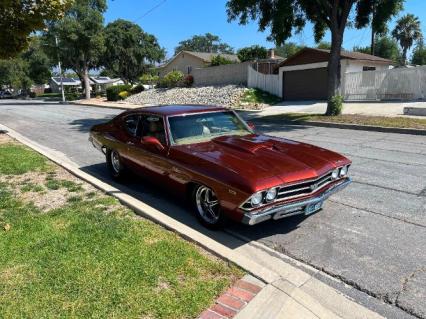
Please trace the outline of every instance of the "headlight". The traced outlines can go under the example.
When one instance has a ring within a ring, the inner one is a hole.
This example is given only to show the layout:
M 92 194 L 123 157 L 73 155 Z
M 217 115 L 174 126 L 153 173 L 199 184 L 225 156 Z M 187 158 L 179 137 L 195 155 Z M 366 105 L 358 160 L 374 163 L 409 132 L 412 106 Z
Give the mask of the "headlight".
M 266 201 L 268 201 L 269 202 L 274 200 L 277 196 L 277 188 L 272 188 L 268 190 L 266 194 Z
M 335 169 L 335 171 L 334 169 L 331 176 L 333 180 L 337 179 L 339 176 L 339 169 Z
M 261 192 L 259 192 L 252 195 L 250 202 L 253 207 L 256 206 L 260 205 L 263 199 L 263 193 Z
M 347 175 L 348 171 L 348 166 L 345 166 L 341 168 L 340 173 L 340 177 L 343 177 Z

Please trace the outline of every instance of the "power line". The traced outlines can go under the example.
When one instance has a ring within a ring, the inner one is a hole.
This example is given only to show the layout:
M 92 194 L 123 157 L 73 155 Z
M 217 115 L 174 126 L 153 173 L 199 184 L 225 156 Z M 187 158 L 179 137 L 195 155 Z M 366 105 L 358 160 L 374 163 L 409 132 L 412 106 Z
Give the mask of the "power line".
M 156 5 L 147 11 L 141 16 L 134 20 L 133 22 L 136 22 L 141 19 L 145 17 L 152 12 L 165 3 L 168 0 L 163 0 Z

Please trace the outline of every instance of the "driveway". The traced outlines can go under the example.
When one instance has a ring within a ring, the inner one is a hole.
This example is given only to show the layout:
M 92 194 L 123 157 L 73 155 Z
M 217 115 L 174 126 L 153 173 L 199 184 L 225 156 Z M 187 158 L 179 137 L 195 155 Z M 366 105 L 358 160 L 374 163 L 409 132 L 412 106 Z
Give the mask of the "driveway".
M 281 136 L 318 145 L 343 153 L 354 161 L 350 172 L 354 180 L 353 184 L 329 200 L 321 212 L 307 218 L 297 217 L 264 223 L 253 227 L 232 224 L 226 232 L 246 241 L 257 241 L 313 267 L 321 270 L 331 276 L 322 278 L 346 293 L 346 288 L 352 287 L 351 296 L 358 301 L 390 318 L 426 318 L 426 207 L 426 137 L 419 136 L 296 126 L 282 126 L 278 124 L 263 124 L 258 119 L 257 124 L 259 130 L 272 135 Z M 87 140 L 89 127 L 108 119 L 121 111 L 101 108 L 16 101 L 0 101 L 0 123 L 8 126 L 34 141 L 62 152 L 88 172 L 110 182 L 102 154 L 93 149 Z M 184 220 L 193 227 L 199 227 L 189 214 L 187 208 L 158 188 L 135 179 L 121 189 L 143 200 L 179 220 Z M 348 286 L 340 286 L 333 278 L 343 281 Z

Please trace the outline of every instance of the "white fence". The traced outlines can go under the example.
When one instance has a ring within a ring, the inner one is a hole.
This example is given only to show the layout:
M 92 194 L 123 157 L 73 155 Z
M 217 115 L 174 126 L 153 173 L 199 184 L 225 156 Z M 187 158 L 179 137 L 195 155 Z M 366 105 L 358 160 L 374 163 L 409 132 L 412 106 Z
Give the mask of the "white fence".
M 367 71 L 352 73 L 346 73 L 344 79 L 343 93 L 346 100 L 405 100 L 422 99 L 426 98 L 426 66 L 421 67 L 407 68 L 401 68 L 379 71 Z
M 247 83 L 249 88 L 257 88 L 270 93 L 277 96 L 282 96 L 282 85 L 280 81 L 280 76 L 277 74 L 264 74 L 260 73 L 253 69 L 253 68 L 250 64 L 248 67 L 248 78 Z

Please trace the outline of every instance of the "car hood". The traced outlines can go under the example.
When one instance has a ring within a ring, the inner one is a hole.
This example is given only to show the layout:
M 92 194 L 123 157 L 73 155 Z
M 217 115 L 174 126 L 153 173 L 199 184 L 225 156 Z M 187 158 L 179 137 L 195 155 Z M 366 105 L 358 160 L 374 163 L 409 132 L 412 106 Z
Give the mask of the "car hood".
M 240 176 L 248 182 L 255 191 L 282 184 L 318 177 L 335 168 L 350 163 L 348 159 L 337 153 L 312 145 L 270 136 L 253 134 L 245 136 L 223 136 L 206 143 L 187 145 L 186 148 L 189 153 L 227 169 Z

